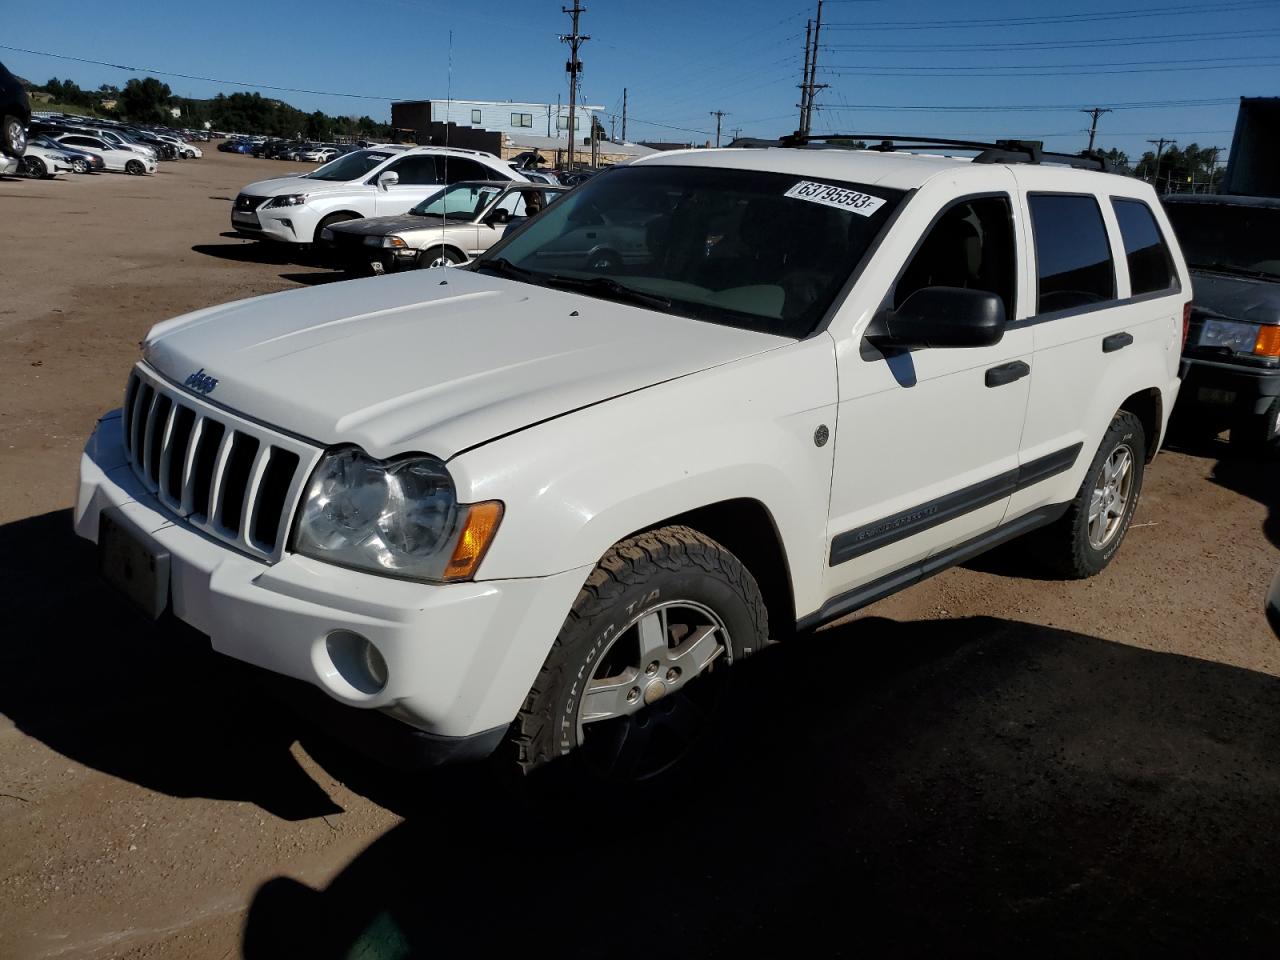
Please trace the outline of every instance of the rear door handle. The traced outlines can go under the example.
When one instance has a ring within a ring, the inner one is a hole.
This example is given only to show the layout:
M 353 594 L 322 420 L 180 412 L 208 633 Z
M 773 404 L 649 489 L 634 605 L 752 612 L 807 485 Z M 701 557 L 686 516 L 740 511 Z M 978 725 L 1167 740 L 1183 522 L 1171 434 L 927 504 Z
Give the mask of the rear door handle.
M 1122 332 L 1105 337 L 1102 342 L 1102 349 L 1104 353 L 1108 353 L 1117 351 L 1133 343 L 1133 336 L 1126 332 Z
M 1022 361 L 1013 362 L 990 368 L 985 372 L 985 385 L 989 388 L 1003 385 L 1014 382 L 1030 374 L 1031 369 L 1028 364 Z

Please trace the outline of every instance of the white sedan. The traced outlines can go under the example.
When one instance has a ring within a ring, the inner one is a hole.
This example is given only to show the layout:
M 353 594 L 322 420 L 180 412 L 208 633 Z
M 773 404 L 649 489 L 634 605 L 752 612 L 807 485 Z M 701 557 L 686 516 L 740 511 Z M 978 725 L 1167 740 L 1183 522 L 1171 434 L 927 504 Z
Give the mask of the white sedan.
M 53 149 L 28 143 L 25 153 L 21 161 L 20 171 L 27 176 L 35 179 L 52 178 L 57 174 L 74 172 L 74 159 L 70 156 Z
M 177 152 L 178 157 L 185 159 L 193 159 L 202 157 L 202 151 L 194 145 L 174 136 L 166 134 L 155 133 L 154 136 L 163 141 L 172 145 Z
M 298 159 L 301 161 L 326 163 L 336 158 L 340 153 L 334 148 L 316 148 L 303 151 L 298 154 Z
M 100 138 L 88 135 L 71 133 L 58 136 L 54 138 L 59 143 L 95 154 L 101 157 L 107 170 L 138 175 L 154 173 L 157 167 L 156 160 L 130 151 L 116 148 Z

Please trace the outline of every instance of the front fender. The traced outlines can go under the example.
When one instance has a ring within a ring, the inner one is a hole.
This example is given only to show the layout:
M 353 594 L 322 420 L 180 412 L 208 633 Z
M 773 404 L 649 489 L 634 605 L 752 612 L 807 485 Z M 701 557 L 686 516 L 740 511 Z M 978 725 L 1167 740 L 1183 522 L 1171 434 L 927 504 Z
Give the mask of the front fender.
M 460 454 L 449 463 L 461 501 L 502 500 L 506 508 L 501 528 L 478 574 L 481 580 L 551 575 L 595 563 L 614 542 L 687 511 L 733 499 L 758 500 L 772 516 L 787 559 L 798 616 L 818 607 L 830 490 L 833 446 L 815 444 L 816 429 L 833 423 L 837 394 L 833 340 L 824 335 L 657 385 L 558 417 Z

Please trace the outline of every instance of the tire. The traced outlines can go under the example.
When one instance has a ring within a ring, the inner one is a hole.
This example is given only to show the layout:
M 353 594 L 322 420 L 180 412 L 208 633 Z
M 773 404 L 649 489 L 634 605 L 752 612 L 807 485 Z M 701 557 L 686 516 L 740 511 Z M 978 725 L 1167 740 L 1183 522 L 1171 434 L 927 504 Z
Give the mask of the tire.
M 1113 419 L 1086 473 L 1080 489 L 1065 515 L 1045 530 L 1041 538 L 1042 558 L 1062 576 L 1072 579 L 1084 579 L 1098 574 L 1111 562 L 1126 535 L 1140 497 L 1146 462 L 1146 437 L 1141 422 L 1131 413 L 1120 410 Z M 1127 463 L 1109 480 L 1103 474 L 1104 466 L 1111 475 L 1122 453 L 1127 451 Z M 1104 509 L 1098 514 L 1099 501 Z
M 146 173 L 144 164 L 139 160 L 130 160 L 126 162 L 125 170 L 129 174 L 135 176 L 140 176 Z
M 82 158 L 75 158 L 72 162 L 73 171 L 78 174 L 85 174 L 89 173 L 89 165 L 87 161 Z
M 632 537 L 610 548 L 585 582 L 517 717 L 508 738 L 517 765 L 526 774 L 552 760 L 572 753 L 571 762 L 594 780 L 632 782 L 662 773 L 681 759 L 693 745 L 723 688 L 726 668 L 769 643 L 768 616 L 757 582 L 743 564 L 728 550 L 692 528 L 671 525 Z M 589 684 L 594 682 L 597 694 L 588 702 Z
M 1242 457 L 1272 461 L 1280 458 L 1280 397 L 1275 397 L 1264 414 L 1256 414 L 1245 417 L 1235 423 L 1230 430 L 1230 444 L 1233 452 Z
M 24 156 L 27 142 L 25 126 L 19 118 L 11 115 L 4 115 L 0 129 L 0 151 L 13 158 L 20 159 Z
M 466 258 L 457 252 L 447 248 L 438 247 L 420 251 L 415 264 L 417 269 L 429 269 L 437 267 L 452 266 L 458 265 L 466 262 Z
M 32 155 L 30 156 L 25 156 L 21 162 L 21 169 L 28 177 L 42 179 L 49 175 L 48 167 L 40 157 Z

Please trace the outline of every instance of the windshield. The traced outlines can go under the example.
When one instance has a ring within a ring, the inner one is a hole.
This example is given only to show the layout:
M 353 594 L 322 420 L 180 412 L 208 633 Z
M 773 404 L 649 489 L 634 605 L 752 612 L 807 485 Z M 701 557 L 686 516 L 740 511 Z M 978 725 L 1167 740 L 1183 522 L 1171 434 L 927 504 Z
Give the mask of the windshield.
M 1182 203 L 1170 202 L 1165 207 L 1189 267 L 1280 279 L 1280 208 L 1255 207 L 1236 204 Z
M 476 270 L 500 272 L 519 280 L 576 290 L 591 296 L 636 303 L 673 314 L 797 338 L 811 333 L 904 196 L 901 191 L 769 172 L 655 165 L 619 168 L 594 178 L 564 197 L 478 260 Z
M 392 156 L 392 153 L 361 150 L 340 157 L 303 176 L 312 179 L 331 181 L 349 181 L 358 179 L 371 171 Z
M 475 219 L 504 188 L 500 186 L 459 183 L 449 187 L 444 191 L 416 205 L 410 212 L 416 215 Z

